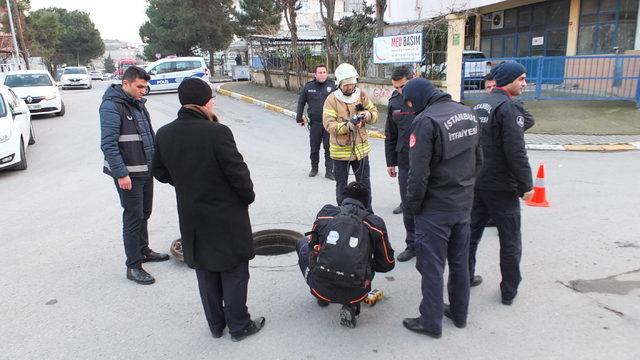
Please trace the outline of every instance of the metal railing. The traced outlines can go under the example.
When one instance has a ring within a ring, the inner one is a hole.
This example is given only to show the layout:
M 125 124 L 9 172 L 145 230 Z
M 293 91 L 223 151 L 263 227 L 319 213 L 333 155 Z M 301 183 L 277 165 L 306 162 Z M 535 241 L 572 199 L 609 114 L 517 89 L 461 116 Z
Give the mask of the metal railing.
M 527 68 L 527 86 L 523 93 L 523 99 L 549 100 L 628 100 L 635 101 L 640 108 L 640 55 L 599 55 L 592 56 L 525 57 L 481 59 L 493 67 L 504 61 L 517 61 Z M 462 98 L 469 100 L 480 99 L 486 96 L 484 79 L 465 73 L 465 67 L 470 65 L 463 63 Z

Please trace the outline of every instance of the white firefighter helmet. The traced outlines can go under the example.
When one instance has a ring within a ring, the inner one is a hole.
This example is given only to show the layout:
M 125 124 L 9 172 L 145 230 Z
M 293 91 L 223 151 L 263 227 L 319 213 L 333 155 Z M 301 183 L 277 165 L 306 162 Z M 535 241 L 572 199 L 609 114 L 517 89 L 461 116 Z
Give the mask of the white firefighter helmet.
M 338 86 L 340 86 L 342 81 L 349 78 L 354 78 L 352 77 L 358 78 L 358 73 L 355 68 L 351 65 L 347 63 L 341 63 L 335 70 L 335 75 Z

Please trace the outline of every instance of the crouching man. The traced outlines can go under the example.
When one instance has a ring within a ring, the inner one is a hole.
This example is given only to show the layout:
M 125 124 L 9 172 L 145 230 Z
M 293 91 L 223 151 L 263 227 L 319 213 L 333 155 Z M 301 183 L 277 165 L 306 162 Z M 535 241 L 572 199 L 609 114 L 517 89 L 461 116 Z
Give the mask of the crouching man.
M 307 237 L 298 241 L 297 248 L 300 268 L 312 293 L 317 299 L 319 305 L 323 307 L 331 303 L 343 304 L 340 314 L 341 325 L 352 328 L 356 327 L 356 318 L 360 312 L 360 304 L 368 295 L 375 272 L 388 272 L 394 268 L 394 252 L 389 242 L 384 220 L 366 209 L 369 202 L 369 190 L 365 184 L 358 182 L 351 182 L 343 191 L 343 200 L 340 206 L 326 205 L 318 213 L 311 232 L 307 233 Z

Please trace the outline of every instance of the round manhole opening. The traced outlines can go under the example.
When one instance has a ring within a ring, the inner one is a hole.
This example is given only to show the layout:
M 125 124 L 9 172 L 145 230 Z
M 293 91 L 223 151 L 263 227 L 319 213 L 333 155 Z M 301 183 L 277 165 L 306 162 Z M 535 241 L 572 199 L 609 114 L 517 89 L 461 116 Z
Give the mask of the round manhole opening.
M 255 253 L 257 255 L 267 256 L 282 255 L 295 251 L 297 241 L 303 237 L 303 235 L 294 231 L 282 229 L 270 229 L 261 231 L 253 233 L 253 237 Z

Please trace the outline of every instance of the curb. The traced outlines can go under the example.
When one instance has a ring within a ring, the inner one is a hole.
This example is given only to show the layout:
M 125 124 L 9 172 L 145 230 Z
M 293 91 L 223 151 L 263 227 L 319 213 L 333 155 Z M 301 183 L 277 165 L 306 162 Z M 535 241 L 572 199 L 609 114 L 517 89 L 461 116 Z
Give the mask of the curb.
M 556 151 L 591 152 L 610 152 L 633 151 L 640 150 L 640 142 L 630 142 L 632 143 L 610 144 L 597 144 L 599 145 L 583 144 L 555 145 L 551 144 L 526 144 L 526 148 L 529 150 Z M 221 88 L 222 84 L 214 84 L 214 90 L 219 94 L 227 96 L 249 103 L 257 105 L 271 111 L 283 114 L 294 119 L 296 118 L 296 113 L 287 109 L 247 96 Z M 385 135 L 379 131 L 373 130 L 367 130 L 368 135 L 372 138 L 379 139 L 385 139 Z

